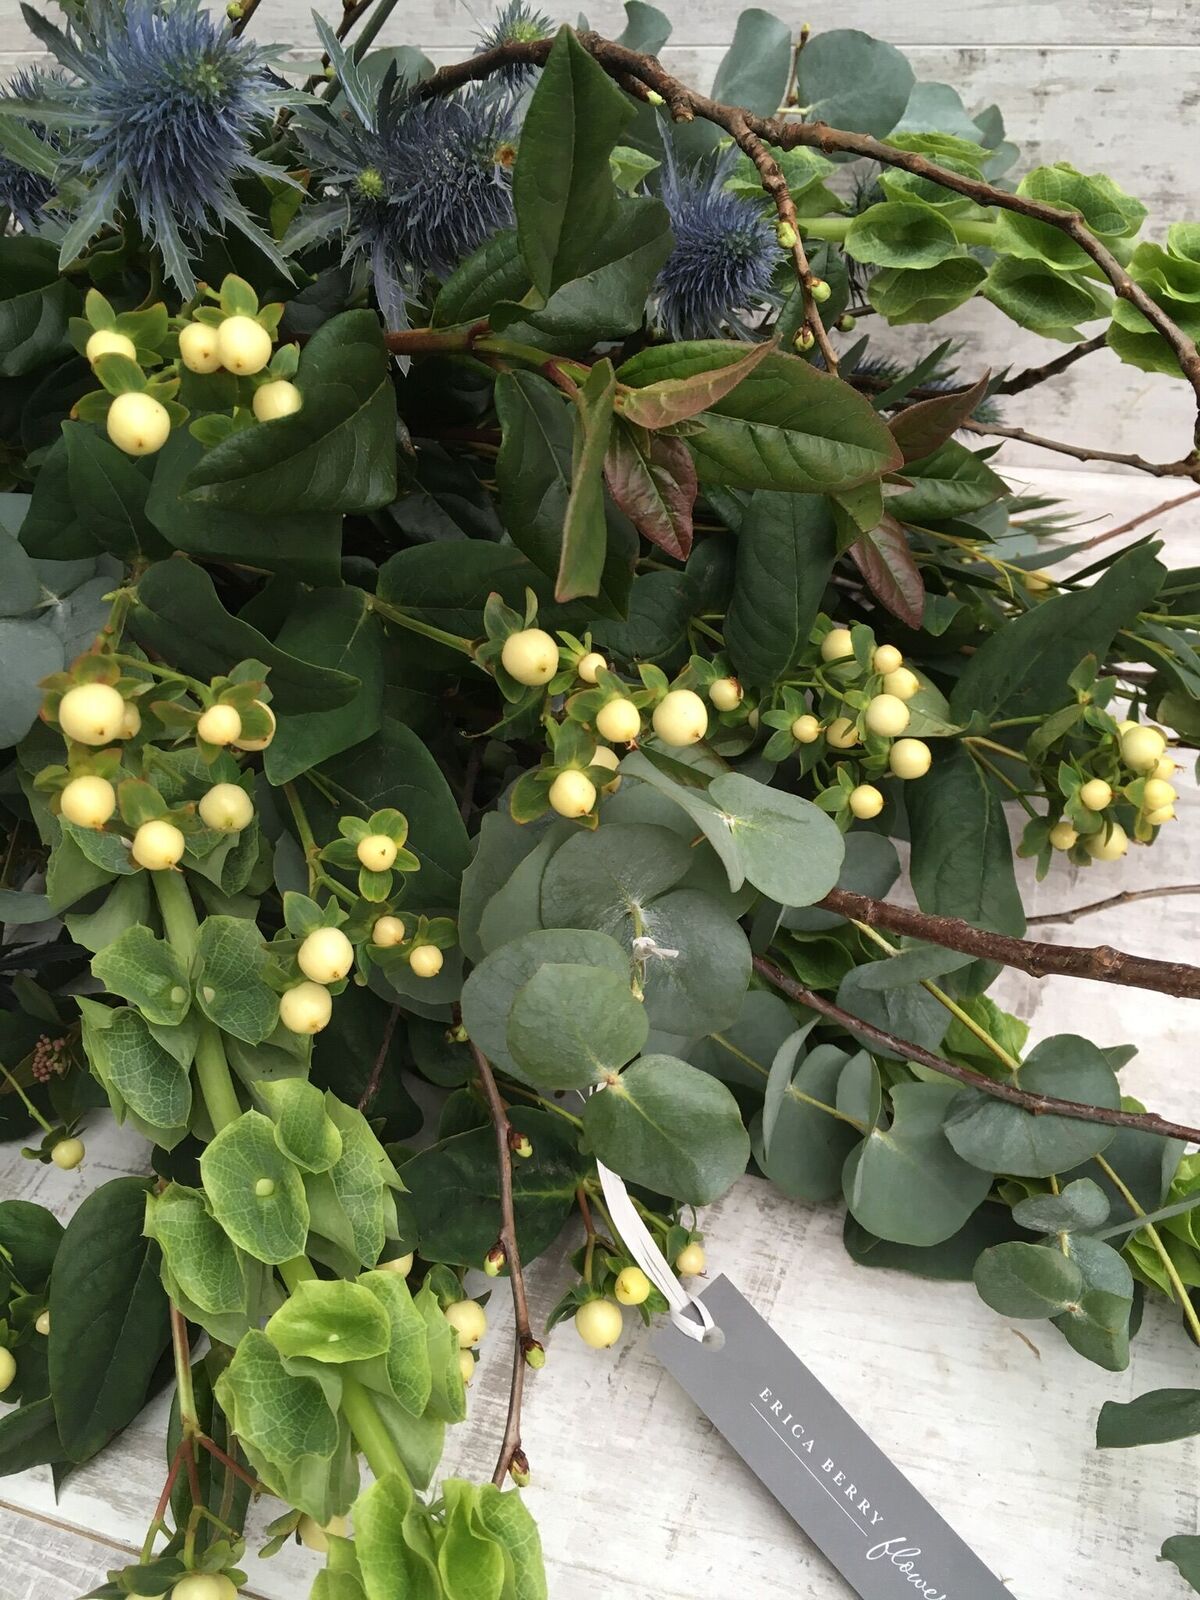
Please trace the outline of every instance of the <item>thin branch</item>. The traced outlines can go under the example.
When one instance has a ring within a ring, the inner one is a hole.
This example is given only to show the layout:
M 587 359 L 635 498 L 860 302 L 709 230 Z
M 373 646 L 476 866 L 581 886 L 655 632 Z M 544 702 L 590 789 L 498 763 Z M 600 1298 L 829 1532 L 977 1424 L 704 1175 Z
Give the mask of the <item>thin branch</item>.
M 235 20 L 231 31 L 234 37 L 240 36 L 244 32 L 262 0 L 243 0 L 241 13 Z
M 822 907 L 871 927 L 879 927 L 1020 970 L 1038 978 L 1054 975 L 1080 978 L 1155 991 L 1188 999 L 1200 999 L 1200 967 L 1132 955 L 1105 945 L 1089 947 L 1032 941 L 980 929 L 960 919 L 935 914 L 836 888 L 817 903 Z M 1112 903 L 1122 903 L 1120 895 Z
M 1092 1105 L 1026 1091 L 1013 1082 L 994 1079 L 981 1072 L 954 1063 L 844 1010 L 829 999 L 801 985 L 764 957 L 755 956 L 753 970 L 793 1000 L 821 1014 L 862 1038 L 870 1039 L 887 1050 L 974 1089 L 1036 1115 L 1054 1115 L 1200 1143 L 1200 1130 L 1148 1113 L 1137 1113 Z
M 1065 352 L 1038 366 L 1029 367 L 1000 381 L 993 392 L 997 394 L 1012 395 L 1023 393 L 1045 381 L 1062 373 L 1081 359 L 1106 347 L 1106 333 L 1101 333 L 1088 340 L 1073 346 Z
M 366 1085 L 359 1100 L 357 1109 L 363 1113 L 367 1111 L 379 1090 L 383 1071 L 398 1020 L 401 1014 L 401 1007 L 398 1003 L 392 1005 L 381 1037 L 379 1048 Z
M 509 1403 L 504 1433 L 492 1481 L 501 1487 L 514 1462 L 524 1460 L 521 1450 L 521 1410 L 527 1358 L 537 1344 L 532 1334 L 516 1229 L 512 1177 L 513 1145 L 519 1138 L 509 1121 L 489 1063 L 476 1044 L 472 1041 L 471 1049 L 495 1133 L 499 1176 L 501 1224 L 498 1241 L 503 1249 L 509 1271 L 514 1312 L 514 1347 Z
M 1090 549 L 1132 531 L 1146 523 L 1152 521 L 1181 506 L 1200 497 L 1200 489 L 1196 489 L 1176 498 L 1161 503 L 1147 511 L 1141 513 L 1116 527 L 1100 533 L 1076 548 L 1080 551 Z
M 1057 923 L 1073 923 L 1083 917 L 1139 901 L 1181 895 L 1200 895 L 1200 884 L 1185 884 L 1138 890 L 1125 890 L 1103 899 L 1059 912 L 1043 913 L 1028 917 L 1027 922 L 1030 926 Z
M 963 430 L 979 435 L 1009 439 L 1085 462 L 1106 462 L 1128 467 L 1155 477 L 1180 477 L 1200 480 L 1200 457 L 1194 454 L 1178 461 L 1166 463 L 1153 462 L 1137 454 L 1113 452 L 1046 438 L 1021 428 L 981 422 L 971 419 L 960 425 Z

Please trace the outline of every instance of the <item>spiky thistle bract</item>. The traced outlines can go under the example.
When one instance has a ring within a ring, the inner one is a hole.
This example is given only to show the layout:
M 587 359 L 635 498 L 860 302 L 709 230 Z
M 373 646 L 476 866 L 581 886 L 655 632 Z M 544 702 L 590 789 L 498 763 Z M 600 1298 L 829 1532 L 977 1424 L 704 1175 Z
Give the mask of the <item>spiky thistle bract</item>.
M 503 45 L 517 42 L 528 43 L 550 38 L 556 29 L 552 19 L 523 0 L 507 0 L 490 26 L 480 32 L 475 53 L 479 54 Z M 535 69 L 528 64 L 517 62 L 503 69 L 493 80 L 511 88 L 522 86 L 532 77 Z
M 13 145 L 13 153 L 8 155 L 0 145 L 0 208 L 8 211 L 24 231 L 36 232 L 42 222 L 46 205 L 53 195 L 55 186 L 52 175 L 57 169 L 61 141 L 43 125 L 32 121 L 26 123 L 18 136 L 20 143 Z M 56 76 L 34 68 L 18 72 L 0 92 L 0 100 L 39 102 L 53 85 Z M 17 150 L 24 152 L 25 160 L 17 159 Z M 0 135 L 10 130 L 0 128 Z
M 748 336 L 746 314 L 777 300 L 771 285 L 780 250 L 773 225 L 759 203 L 730 192 L 725 186 L 736 152 L 713 152 L 688 169 L 681 166 L 668 130 L 663 140 L 666 153 L 661 175 L 661 191 L 676 243 L 656 282 L 657 317 L 670 337 L 677 340 L 701 337 Z
M 281 179 L 283 173 L 253 155 L 253 140 L 265 132 L 277 106 L 290 96 L 266 69 L 267 52 L 234 34 L 227 21 L 202 10 L 200 0 L 178 0 L 169 7 L 150 0 L 93 0 L 66 35 L 41 18 L 36 29 L 74 79 L 41 98 L 59 104 L 72 133 L 60 167 L 63 203 L 73 215 L 61 248 L 64 264 L 73 259 L 102 226 L 121 216 L 136 220 L 144 236 L 159 248 L 169 275 L 185 295 L 196 289 L 188 256 L 204 236 L 233 226 L 251 238 L 282 268 L 283 260 L 235 192 L 235 181 L 255 172 Z

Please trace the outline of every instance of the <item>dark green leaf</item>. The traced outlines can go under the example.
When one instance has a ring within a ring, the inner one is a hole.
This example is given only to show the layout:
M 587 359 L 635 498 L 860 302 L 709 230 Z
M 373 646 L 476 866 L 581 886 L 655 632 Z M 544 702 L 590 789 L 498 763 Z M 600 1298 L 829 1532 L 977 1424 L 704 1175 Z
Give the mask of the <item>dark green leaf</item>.
M 169 548 L 146 514 L 150 480 L 147 472 L 89 425 L 69 422 L 64 428 L 70 497 L 99 545 L 128 562 L 169 553 Z
M 1059 1315 L 1069 1306 L 1078 1302 L 1083 1293 L 1083 1276 L 1078 1266 L 1054 1244 L 1044 1245 L 1010 1242 L 995 1246 L 981 1254 L 976 1264 L 974 1278 L 977 1290 L 986 1304 L 1003 1316 L 1018 1319 L 1047 1319 Z
M 753 684 L 768 685 L 787 677 L 807 646 L 836 557 L 835 530 L 831 504 L 821 496 L 777 493 L 761 490 L 753 496 L 739 531 L 735 583 L 725 623 L 725 640 L 736 670 Z
M 977 926 L 1016 935 L 1024 933 L 1024 913 L 1013 867 L 1011 844 L 1003 805 L 994 781 L 959 744 L 942 747 L 927 776 L 906 785 L 906 800 L 912 841 L 911 878 L 919 906 L 927 912 L 961 918 Z

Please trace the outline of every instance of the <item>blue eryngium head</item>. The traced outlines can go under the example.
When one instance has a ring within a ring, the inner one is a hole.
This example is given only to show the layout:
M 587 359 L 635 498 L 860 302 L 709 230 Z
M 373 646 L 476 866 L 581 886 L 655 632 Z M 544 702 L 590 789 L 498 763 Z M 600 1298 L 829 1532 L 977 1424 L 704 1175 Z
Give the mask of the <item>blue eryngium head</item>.
M 688 170 L 680 168 L 667 132 L 664 142 L 667 154 L 662 170 L 661 193 L 670 216 L 675 245 L 659 276 L 656 289 L 658 319 L 675 340 L 701 337 L 748 336 L 745 314 L 774 301 L 771 285 L 779 250 L 774 228 L 760 204 L 730 192 L 724 187 L 735 152 L 713 153 Z
M 160 248 L 170 276 L 186 295 L 195 291 L 188 250 L 205 234 L 233 225 L 270 250 L 270 245 L 234 192 L 234 182 L 252 172 L 283 176 L 253 157 L 250 141 L 264 129 L 281 97 L 265 66 L 265 52 L 233 34 L 225 18 L 218 20 L 200 8 L 200 0 L 178 0 L 169 7 L 152 0 L 95 0 L 65 62 L 82 82 L 71 86 L 69 105 L 87 119 L 74 129 L 64 169 L 87 189 L 63 252 L 77 253 L 101 224 L 121 214 L 136 218 L 144 236 Z
M 509 43 L 518 42 L 534 42 L 551 37 L 556 29 L 553 21 L 543 13 L 536 10 L 524 0 L 507 0 L 491 25 L 480 33 L 475 53 L 479 54 Z M 521 86 L 532 77 L 535 68 L 525 63 L 515 63 L 499 72 L 494 80 L 511 87 Z
M 0 151 L 0 208 L 8 211 L 24 231 L 35 232 L 43 219 L 44 209 L 54 192 L 54 185 L 47 176 L 30 170 Z M 9 84 L 0 91 L 0 98 L 14 100 L 41 100 L 52 80 L 36 68 L 16 73 Z M 42 124 L 26 123 L 26 131 L 56 159 L 57 141 Z

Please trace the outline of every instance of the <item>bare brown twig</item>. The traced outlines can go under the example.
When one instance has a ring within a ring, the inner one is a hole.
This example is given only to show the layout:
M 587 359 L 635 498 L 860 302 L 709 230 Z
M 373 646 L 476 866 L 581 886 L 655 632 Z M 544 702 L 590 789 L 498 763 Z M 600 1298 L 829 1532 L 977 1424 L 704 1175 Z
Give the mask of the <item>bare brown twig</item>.
M 1152 521 L 1185 504 L 1200 497 L 1200 488 L 1159 504 L 1116 527 L 1100 533 L 1078 547 L 1079 551 L 1090 549 L 1134 530 L 1145 523 Z
M 818 905 L 871 927 L 879 927 L 1021 970 L 1037 978 L 1059 975 L 1152 990 L 1184 998 L 1200 998 L 1200 967 L 1133 955 L 1104 945 L 1091 947 L 1031 941 L 976 928 L 960 919 L 937 915 L 841 889 L 833 889 Z M 1121 903 L 1125 897 L 1119 895 L 1113 903 Z
M 1027 919 L 1029 926 L 1059 923 L 1071 924 L 1085 916 L 1141 901 L 1158 898 L 1189 895 L 1200 895 L 1200 884 L 1184 884 L 1137 890 L 1125 890 L 1103 899 L 1058 912 L 1036 914 Z
M 979 435 L 1009 439 L 1086 462 L 1106 462 L 1128 467 L 1151 476 L 1192 478 L 1200 482 L 1200 456 L 1194 454 L 1175 462 L 1158 463 L 1134 453 L 1113 452 L 1051 439 L 1030 432 L 1022 428 L 981 422 L 972 419 L 960 424 L 964 430 Z
M 379 1090 L 383 1071 L 397 1023 L 401 1013 L 400 1004 L 393 1004 L 389 1013 L 370 1075 L 358 1102 L 358 1111 L 366 1113 Z
M 471 1049 L 496 1136 L 501 1223 L 498 1239 L 504 1253 L 510 1277 L 514 1314 L 514 1347 L 509 1403 L 504 1433 L 492 1481 L 501 1486 L 515 1462 L 524 1460 L 521 1449 L 521 1410 L 528 1353 L 538 1344 L 532 1334 L 516 1229 L 512 1179 L 513 1140 L 517 1137 L 510 1123 L 489 1062 L 473 1041 Z
M 939 1074 L 1036 1115 L 1053 1115 L 1200 1143 L 1200 1130 L 1148 1113 L 1136 1113 L 1056 1098 L 1023 1090 L 1014 1082 L 999 1080 L 953 1062 L 851 1014 L 826 997 L 804 987 L 762 956 L 754 957 L 754 971 L 792 999 L 863 1038 L 868 1039 L 914 1063 L 928 1067 Z
M 1014 395 L 1025 392 L 1068 369 L 1081 359 L 1106 347 L 1106 334 L 1102 332 L 1092 338 L 1070 348 L 1065 352 L 1038 366 L 1030 367 L 1000 381 L 996 386 L 994 393 L 1004 395 Z

